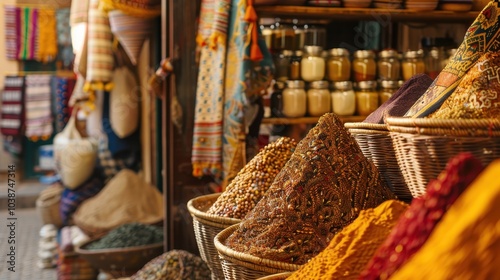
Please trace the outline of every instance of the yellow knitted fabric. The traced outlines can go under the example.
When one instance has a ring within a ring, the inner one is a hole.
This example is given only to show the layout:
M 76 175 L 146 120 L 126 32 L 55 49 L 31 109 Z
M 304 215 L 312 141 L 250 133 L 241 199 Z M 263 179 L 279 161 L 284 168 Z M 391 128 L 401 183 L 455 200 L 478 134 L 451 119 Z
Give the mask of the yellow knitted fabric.
M 399 218 L 406 210 L 408 205 L 402 202 L 395 200 L 388 200 L 378 206 L 378 207 L 361 211 L 358 217 L 349 225 L 336 235 L 329 244 L 327 248 L 287 278 L 300 280 L 307 279 L 357 279 L 377 249 L 387 237 Z
M 456 280 L 469 279 L 480 280 L 485 279 L 500 279 L 500 212 L 497 207 L 500 203 L 500 180 L 498 176 L 500 172 L 500 160 L 496 160 L 488 166 L 464 192 L 449 209 L 424 245 L 391 279 L 452 279 Z
M 58 51 L 57 46 L 57 37 L 56 24 L 55 9 L 40 9 L 38 15 L 38 32 L 37 36 L 38 40 L 38 50 L 36 55 L 37 59 L 44 63 L 55 59 Z
M 127 14 L 131 16 L 143 18 L 153 18 L 161 15 L 161 5 L 152 5 L 147 8 L 136 6 L 131 5 L 127 5 L 127 1 L 113 0 L 100 0 L 103 6 L 107 10 L 118 9 Z M 142 2 L 147 2 L 146 0 Z M 133 1 L 128 1 L 131 2 Z

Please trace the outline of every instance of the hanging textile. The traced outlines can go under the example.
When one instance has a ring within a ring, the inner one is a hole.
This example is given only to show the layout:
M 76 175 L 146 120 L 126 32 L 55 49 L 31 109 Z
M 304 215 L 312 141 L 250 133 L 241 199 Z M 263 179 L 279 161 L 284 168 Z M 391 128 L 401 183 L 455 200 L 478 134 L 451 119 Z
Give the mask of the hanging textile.
M 53 122 L 51 107 L 51 86 L 50 88 L 51 79 L 51 75 L 31 75 L 26 76 L 25 103 L 26 118 L 25 123 L 26 127 L 25 136 L 35 141 L 41 138 L 45 140 L 51 136 L 53 131 L 52 120 Z
M 78 1 L 72 1 L 71 3 L 69 20 L 71 29 L 71 36 L 72 48 L 75 56 L 73 64 L 74 64 L 74 72 L 82 75 L 84 79 L 86 75 L 86 64 L 81 62 L 87 57 L 83 53 L 84 47 L 87 37 L 88 16 L 89 4 L 89 0 L 80 0 Z
M 75 79 L 68 78 L 62 77 L 55 77 L 55 83 L 54 102 L 55 124 L 55 128 L 56 132 L 61 132 L 66 125 L 71 115 L 72 109 L 69 105 L 69 101 L 71 97 L 73 90 L 75 86 Z
M 101 0 L 101 1 L 107 9 L 112 10 L 117 9 L 131 16 L 139 17 L 144 18 L 151 18 L 156 17 L 161 15 L 161 0 Z
M 24 119 L 23 101 L 24 97 L 24 84 L 25 82 L 24 77 L 12 76 L 6 76 L 4 82 L 4 88 L 1 97 L 1 109 L 0 132 L 5 136 L 18 136 L 22 134 L 23 123 Z
M 21 8 L 20 25 L 20 40 L 19 45 L 20 47 L 17 58 L 21 60 L 35 60 L 38 52 L 37 49 L 38 44 L 36 42 L 38 22 L 38 9 L 26 7 Z
M 220 179 L 222 175 L 222 134 L 224 87 L 224 76 L 226 64 L 226 40 L 216 40 L 213 44 L 209 44 L 209 39 L 212 33 L 215 32 L 215 10 L 217 10 L 219 21 L 227 23 L 229 17 L 230 5 L 229 0 L 203 0 L 201 6 L 200 23 L 197 38 L 198 43 L 201 45 L 201 49 L 196 98 L 192 154 L 193 176 L 198 177 L 205 175 L 213 176 Z M 217 31 L 219 38 L 225 37 L 223 31 L 228 29 L 227 28 L 217 27 Z
M 54 9 L 48 9 L 44 8 L 38 10 L 36 42 L 38 44 L 36 58 L 43 63 L 47 63 L 56 59 L 58 52 L 57 43 L 57 39 L 56 14 Z
M 20 32 L 21 12 L 20 8 L 13 6 L 4 6 L 5 36 L 6 58 L 10 60 L 16 60 L 19 52 L 20 46 Z
M 71 67 L 74 56 L 73 52 L 71 36 L 70 19 L 70 8 L 65 8 L 63 9 L 58 9 L 56 12 L 57 34 L 58 56 L 58 60 L 62 61 L 62 69 L 72 70 Z
M 228 48 L 226 63 L 224 107 L 223 142 L 223 167 L 224 185 L 231 181 L 246 163 L 246 140 L 248 128 L 257 114 L 258 106 L 254 106 L 262 91 L 268 87 L 272 79 L 273 65 L 271 56 L 264 41 L 259 35 L 256 15 L 252 5 L 254 1 L 238 0 L 232 0 L 231 16 L 229 21 Z

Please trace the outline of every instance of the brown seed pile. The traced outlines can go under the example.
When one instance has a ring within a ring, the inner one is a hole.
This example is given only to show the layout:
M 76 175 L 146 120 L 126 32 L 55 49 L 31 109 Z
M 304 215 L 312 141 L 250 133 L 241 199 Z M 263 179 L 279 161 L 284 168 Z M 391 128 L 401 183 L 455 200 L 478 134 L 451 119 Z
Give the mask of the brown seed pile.
M 286 137 L 281 137 L 276 141 L 269 144 L 265 147 L 241 169 L 222 194 L 207 212 L 207 213 L 225 217 L 241 219 L 257 204 L 274 180 L 276 176 L 290 158 L 294 151 L 297 143 L 293 139 Z

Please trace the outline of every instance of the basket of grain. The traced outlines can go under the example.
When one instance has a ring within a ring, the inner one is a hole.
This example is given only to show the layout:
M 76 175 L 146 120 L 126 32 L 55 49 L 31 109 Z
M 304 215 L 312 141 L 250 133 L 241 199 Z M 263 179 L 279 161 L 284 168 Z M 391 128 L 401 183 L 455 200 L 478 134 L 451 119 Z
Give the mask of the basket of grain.
M 413 196 L 417 197 L 425 193 L 428 182 L 437 177 L 450 158 L 462 152 L 470 152 L 485 165 L 500 157 L 500 119 L 436 119 L 389 117 L 386 121 L 394 145 L 395 155 L 406 183 Z
M 229 280 L 250 279 L 256 279 L 279 273 L 290 272 L 297 271 L 300 267 L 300 265 L 276 261 L 265 259 L 248 254 L 236 251 L 225 245 L 226 240 L 234 231 L 238 229 L 239 224 L 236 224 L 229 227 L 217 234 L 214 240 L 214 243 L 220 257 L 225 279 Z
M 362 122 L 356 122 L 354 123 L 345 123 L 344 125 L 356 140 L 361 149 L 363 154 L 377 166 L 381 176 L 396 195 L 400 199 L 407 202 L 411 201 L 412 195 L 405 181 L 397 161 L 391 137 L 386 124 L 377 124 Z

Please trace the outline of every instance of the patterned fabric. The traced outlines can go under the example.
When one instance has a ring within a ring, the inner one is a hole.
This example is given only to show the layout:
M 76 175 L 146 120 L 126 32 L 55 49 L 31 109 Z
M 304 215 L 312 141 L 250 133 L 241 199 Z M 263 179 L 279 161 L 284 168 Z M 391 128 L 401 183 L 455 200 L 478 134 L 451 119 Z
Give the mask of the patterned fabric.
M 54 93 L 55 98 L 54 102 L 55 108 L 55 126 L 56 132 L 62 131 L 66 125 L 71 115 L 71 108 L 68 104 L 76 81 L 73 79 L 61 77 L 55 77 L 56 90 Z
M 13 6 L 4 6 L 5 28 L 5 39 L 6 55 L 7 59 L 15 60 L 19 57 L 17 57 L 20 47 L 20 30 L 21 14 L 20 8 Z
M 500 251 L 500 234 L 499 227 L 500 213 L 497 208 L 500 203 L 500 181 L 498 177 L 500 170 L 500 160 L 491 163 L 465 191 L 450 208 L 424 245 L 391 279 L 472 279 L 479 280 L 500 279 L 500 269 L 498 252 Z
M 151 33 L 152 27 L 152 21 L 149 19 L 134 17 L 124 13 L 119 10 L 109 11 L 109 18 L 111 30 L 114 36 L 118 39 L 131 61 L 133 65 L 136 65 L 138 59 L 144 42 Z
M 71 34 L 70 19 L 70 8 L 65 8 L 63 9 L 58 9 L 56 12 L 57 34 L 58 55 L 58 59 L 63 62 L 62 68 L 70 70 L 71 66 L 74 56 L 72 46 Z
M 97 167 L 104 179 L 105 184 L 106 183 L 122 170 L 127 169 L 138 171 L 140 156 L 136 153 L 131 153 L 127 155 L 123 156 L 113 156 L 109 149 L 108 139 L 104 134 L 99 138 L 98 147 L 98 160 Z
M 71 26 L 75 25 L 79 23 L 85 23 L 88 21 L 89 1 L 90 0 L 79 0 L 77 1 L 71 1 L 70 14 L 69 20 Z
M 458 155 L 450 160 L 437 179 L 430 182 L 427 187 L 427 191 L 423 196 L 413 199 L 409 208 L 399 221 L 386 240 L 378 249 L 361 275 L 360 279 L 387 279 L 410 259 L 425 243 L 446 212 L 455 201 L 476 177 L 480 174 L 483 169 L 481 162 L 469 153 L 464 153 Z
M 159 16 L 161 13 L 161 0 L 100 0 L 106 7 L 106 8 L 111 10 L 116 9 L 120 10 L 123 12 L 132 16 L 144 18 L 151 18 Z
M 212 31 L 212 26 L 214 22 L 214 17 L 215 15 L 214 10 L 214 6 L 215 0 L 202 0 L 201 4 L 198 29 L 196 40 L 199 45 L 203 46 L 207 44 Z
M 448 63 L 425 93 L 419 99 L 404 116 L 419 117 L 424 117 L 437 110 L 456 88 L 463 77 L 479 58 L 486 52 L 492 52 L 500 50 L 500 5 L 499 0 L 493 0 L 488 3 L 485 8 L 481 11 L 476 19 L 468 29 L 462 42 L 457 51 L 450 59 Z
M 104 186 L 103 180 L 99 177 L 97 172 L 93 172 L 95 173 L 85 182 L 80 186 L 75 189 L 65 188 L 61 194 L 61 198 L 59 210 L 64 225 L 70 225 L 72 216 L 80 204 L 87 199 L 97 194 Z
M 51 75 L 31 75 L 26 76 L 25 105 L 26 116 L 25 124 L 26 126 L 25 135 L 33 140 L 37 140 L 38 138 L 47 139 L 52 135 L 53 131 L 52 120 L 53 122 L 51 107 L 51 86 L 50 88 L 51 79 Z
M 0 132 L 5 136 L 18 136 L 22 134 L 22 130 L 24 118 L 23 102 L 24 96 L 24 86 L 25 82 L 24 77 L 6 76 L 4 82 L 4 88 L 1 97 L 2 104 L 1 109 Z
M 32 60 L 36 59 L 38 45 L 36 41 L 38 32 L 38 9 L 35 9 L 27 7 L 22 7 L 24 8 L 20 8 L 21 12 L 20 31 L 20 41 L 19 45 L 20 47 L 19 52 L 17 58 L 21 60 Z
M 44 63 L 55 60 L 58 53 L 57 40 L 56 14 L 54 9 L 40 9 L 38 13 L 37 32 L 37 38 L 36 42 L 38 46 L 37 49 L 37 54 L 36 56 L 38 60 Z
M 96 279 L 98 274 L 98 270 L 93 267 L 89 262 L 85 260 L 76 253 L 67 253 L 63 252 L 59 247 L 58 249 L 57 274 L 57 280 L 92 280 Z

